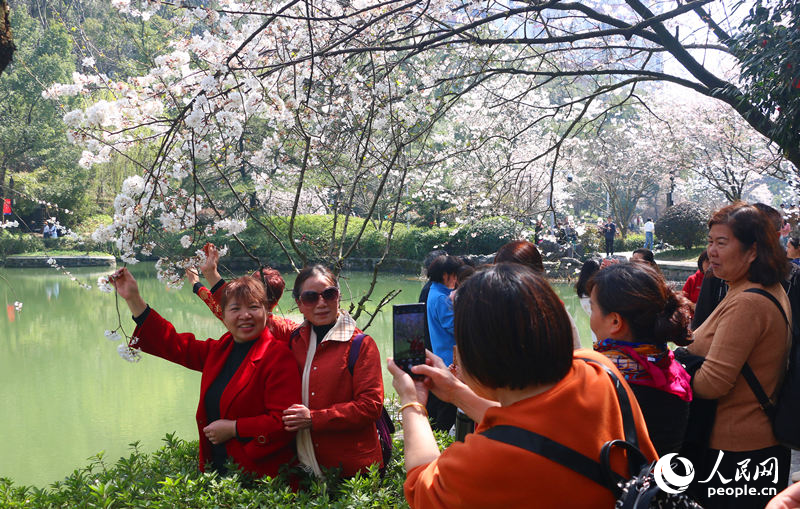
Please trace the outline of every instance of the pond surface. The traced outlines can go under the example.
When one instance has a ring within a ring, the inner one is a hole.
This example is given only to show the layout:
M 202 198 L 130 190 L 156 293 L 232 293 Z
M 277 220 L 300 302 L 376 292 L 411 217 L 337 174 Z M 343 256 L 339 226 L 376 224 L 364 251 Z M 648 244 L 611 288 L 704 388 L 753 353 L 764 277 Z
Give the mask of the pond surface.
M 198 401 L 200 374 L 145 354 L 139 363 L 129 364 L 116 354 L 117 343 L 105 339 L 104 330 L 115 328 L 118 321 L 114 294 L 84 289 L 53 269 L 0 269 L 0 295 L 0 301 L 7 310 L 0 319 L 0 477 L 10 478 L 17 484 L 44 487 L 88 463 L 88 459 L 102 451 L 108 464 L 129 453 L 129 444 L 139 441 L 144 452 L 158 449 L 165 434 L 173 432 L 187 440 L 198 439 L 194 418 Z M 204 338 L 221 336 L 226 330 L 187 286 L 180 290 L 166 290 L 156 279 L 152 265 L 141 264 L 131 267 L 146 301 L 181 331 L 190 331 Z M 416 303 L 423 282 L 414 276 L 381 273 L 374 294 L 373 303 L 394 288 L 403 290 L 392 303 Z M 591 344 L 588 321 L 571 287 L 555 285 L 569 312 L 575 317 L 585 347 Z M 384 357 L 391 355 L 391 305 L 377 316 L 367 332 L 374 337 Z M 343 307 L 366 292 L 370 279 L 369 273 L 351 273 L 342 278 Z M 301 317 L 287 290 L 275 313 L 299 321 Z M 73 269 L 78 280 L 95 286 L 97 277 L 106 273 L 91 269 Z M 125 303 L 119 299 L 119 310 L 126 332 L 132 332 L 134 325 Z M 387 395 L 391 390 L 390 379 L 383 368 Z M 22 312 L 14 312 L 14 301 L 24 302 Z M 357 322 L 363 326 L 370 318 L 362 315 Z M 287 289 L 291 288 L 294 277 L 287 275 Z

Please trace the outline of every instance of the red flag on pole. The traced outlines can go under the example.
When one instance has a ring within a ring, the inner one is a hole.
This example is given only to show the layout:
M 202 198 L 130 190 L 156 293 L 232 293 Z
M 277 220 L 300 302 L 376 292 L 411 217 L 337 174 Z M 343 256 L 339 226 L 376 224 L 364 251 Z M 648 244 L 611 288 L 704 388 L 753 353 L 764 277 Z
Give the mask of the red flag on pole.
M 12 214 L 11 204 L 11 200 L 10 198 L 6 198 L 5 200 L 4 198 L 3 209 L 3 214 Z

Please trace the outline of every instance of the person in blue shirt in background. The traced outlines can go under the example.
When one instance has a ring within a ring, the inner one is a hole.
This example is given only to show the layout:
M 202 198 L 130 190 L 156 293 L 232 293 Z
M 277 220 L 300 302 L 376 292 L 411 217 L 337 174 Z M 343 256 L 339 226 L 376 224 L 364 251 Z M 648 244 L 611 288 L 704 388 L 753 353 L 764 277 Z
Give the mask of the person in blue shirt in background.
M 446 365 L 453 365 L 453 347 L 455 346 L 453 305 L 450 295 L 457 282 L 457 273 L 463 263 L 458 257 L 442 255 L 438 257 L 433 261 L 428 269 L 428 276 L 431 283 L 427 299 L 427 319 L 430 338 L 433 353 L 441 358 Z M 455 423 L 457 410 L 456 406 L 442 401 L 430 393 L 426 407 L 432 422 L 433 429 L 446 432 L 450 430 Z

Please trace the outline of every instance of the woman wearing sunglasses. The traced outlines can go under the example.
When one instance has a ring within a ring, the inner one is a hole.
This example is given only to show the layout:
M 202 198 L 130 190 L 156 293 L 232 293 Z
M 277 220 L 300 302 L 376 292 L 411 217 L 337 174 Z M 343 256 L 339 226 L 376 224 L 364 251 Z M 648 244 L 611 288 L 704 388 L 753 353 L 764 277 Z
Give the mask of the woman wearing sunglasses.
M 384 395 L 379 350 L 371 337 L 364 336 L 351 374 L 347 366 L 352 340 L 361 333 L 348 313 L 339 309 L 340 294 L 336 277 L 329 269 L 321 265 L 304 267 L 297 276 L 292 293 L 305 320 L 292 334 L 289 345 L 301 370 L 302 386 L 302 404 L 294 404 L 284 411 L 283 422 L 287 431 L 297 431 L 298 460 L 318 476 L 322 475 L 322 468 L 342 468 L 342 476 L 349 477 L 366 470 L 372 464 L 382 465 L 382 452 L 374 421 L 380 418 Z
M 380 355 L 374 339 L 364 335 L 352 373 L 348 368 L 348 357 L 352 340 L 361 333 L 348 313 L 339 309 L 340 292 L 336 278 L 329 269 L 321 265 L 304 267 L 296 278 L 292 294 L 305 321 L 298 325 L 290 320 L 269 318 L 278 325 L 269 328 L 278 340 L 287 342 L 297 362 L 302 378 L 302 404 L 295 404 L 284 410 L 283 421 L 286 431 L 297 432 L 297 449 L 299 461 L 317 476 L 322 476 L 322 469 L 341 468 L 343 476 L 350 477 L 374 464 L 382 466 L 382 451 L 374 422 L 380 417 L 384 397 Z M 209 299 L 217 301 L 227 285 L 217 272 L 218 254 L 212 244 L 206 251 L 208 261 L 199 267 L 214 290 Z M 214 302 L 208 306 L 214 310 Z

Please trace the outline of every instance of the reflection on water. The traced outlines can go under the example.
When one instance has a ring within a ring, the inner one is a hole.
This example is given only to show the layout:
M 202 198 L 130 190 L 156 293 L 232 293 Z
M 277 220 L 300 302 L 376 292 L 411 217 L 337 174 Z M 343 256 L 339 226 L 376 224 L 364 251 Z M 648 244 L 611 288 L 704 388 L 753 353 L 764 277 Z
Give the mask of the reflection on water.
M 145 354 L 138 364 L 125 363 L 116 353 L 117 344 L 104 338 L 104 330 L 115 328 L 119 315 L 128 334 L 134 329 L 126 304 L 111 294 L 84 290 L 52 269 L 0 269 L 10 284 L 0 280 L 0 301 L 6 305 L 6 316 L 0 319 L 0 432 L 0 477 L 9 477 L 18 484 L 44 486 L 64 476 L 102 450 L 109 463 L 126 454 L 132 441 L 140 441 L 144 451 L 154 450 L 168 431 L 190 440 L 198 438 L 194 418 L 198 401 L 200 374 Z M 191 331 L 203 337 L 219 337 L 226 330 L 187 286 L 180 290 L 167 290 L 155 280 L 152 265 L 138 264 L 131 269 L 138 280 L 144 299 L 182 331 Z M 422 283 L 412 276 L 384 274 L 376 286 L 372 303 L 393 289 L 402 289 L 394 304 L 416 302 Z M 378 315 L 367 332 L 374 337 L 384 358 L 391 354 L 391 309 Z M 369 274 L 353 273 L 342 279 L 343 306 L 346 310 L 351 299 L 358 300 L 369 285 Z M 588 320 L 571 288 L 557 288 L 569 312 L 576 318 L 585 346 L 589 337 Z M 287 277 L 287 289 L 275 312 L 297 321 L 301 318 L 290 296 L 294 276 Z M 77 269 L 72 273 L 82 282 L 94 285 L 100 273 L 95 269 Z M 14 311 L 14 301 L 25 303 L 21 312 Z M 387 373 L 383 374 L 387 391 L 392 389 Z M 364 314 L 357 323 L 366 324 L 369 318 Z

